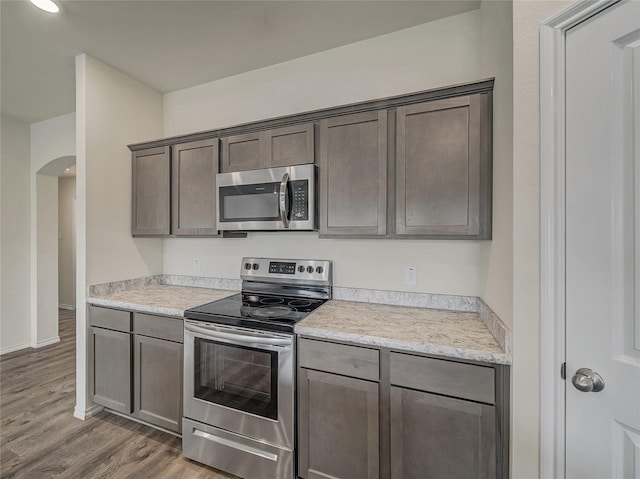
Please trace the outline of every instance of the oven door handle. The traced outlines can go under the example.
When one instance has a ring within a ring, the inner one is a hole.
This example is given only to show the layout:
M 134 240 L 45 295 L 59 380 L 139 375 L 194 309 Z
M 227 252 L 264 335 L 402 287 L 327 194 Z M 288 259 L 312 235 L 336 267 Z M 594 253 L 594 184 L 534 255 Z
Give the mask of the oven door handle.
M 289 224 L 287 206 L 286 202 L 287 190 L 287 186 L 289 179 L 289 173 L 285 172 L 282 177 L 280 185 L 279 194 L 279 211 L 281 220 L 285 228 L 289 228 Z
M 216 338 L 223 339 L 239 343 L 254 344 L 260 344 L 276 346 L 291 346 L 293 340 L 286 338 L 273 338 L 261 337 L 237 334 L 221 332 L 198 326 L 185 322 L 184 326 L 187 331 L 201 334 L 214 339 Z

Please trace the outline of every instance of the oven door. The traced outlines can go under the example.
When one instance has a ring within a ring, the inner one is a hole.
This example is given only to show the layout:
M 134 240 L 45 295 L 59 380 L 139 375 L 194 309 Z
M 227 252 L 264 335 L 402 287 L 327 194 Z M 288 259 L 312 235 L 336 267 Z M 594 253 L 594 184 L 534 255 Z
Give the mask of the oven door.
M 228 230 L 315 230 L 315 166 L 310 164 L 285 167 L 216 174 L 217 203 L 217 229 L 221 231 Z
M 279 446 L 293 449 L 294 425 L 294 342 L 293 335 L 250 330 L 185 319 L 184 402 L 184 417 Z

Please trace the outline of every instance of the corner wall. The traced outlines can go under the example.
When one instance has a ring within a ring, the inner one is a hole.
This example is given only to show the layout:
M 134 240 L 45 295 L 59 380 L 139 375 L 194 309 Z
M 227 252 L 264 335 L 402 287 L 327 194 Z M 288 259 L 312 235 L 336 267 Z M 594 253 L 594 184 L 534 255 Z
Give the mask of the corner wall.
M 30 195 L 29 191 L 30 165 L 30 132 L 28 124 L 3 116 L 0 121 L 1 138 L 0 179 L 0 354 L 6 353 L 28 347 L 31 339 L 30 326 L 30 271 L 31 267 L 30 256 Z
M 160 239 L 131 238 L 131 154 L 126 145 L 162 136 L 163 111 L 161 94 L 138 81 L 82 53 L 76 57 L 76 104 L 77 120 L 76 139 L 77 149 L 76 204 L 77 244 L 77 280 L 76 295 L 78 304 L 85 305 L 88 285 L 163 273 L 163 245 Z M 77 379 L 75 416 L 81 418 L 91 414 L 87 386 L 87 327 L 86 308 L 77 309 L 77 347 L 76 373 Z
M 540 402 L 540 341 L 539 240 L 540 236 L 539 179 L 539 24 L 569 5 L 569 1 L 516 0 L 513 5 L 514 86 L 513 133 L 514 156 L 513 179 L 513 222 L 514 284 L 513 299 L 514 303 L 512 389 L 512 477 L 519 479 L 539 478 Z

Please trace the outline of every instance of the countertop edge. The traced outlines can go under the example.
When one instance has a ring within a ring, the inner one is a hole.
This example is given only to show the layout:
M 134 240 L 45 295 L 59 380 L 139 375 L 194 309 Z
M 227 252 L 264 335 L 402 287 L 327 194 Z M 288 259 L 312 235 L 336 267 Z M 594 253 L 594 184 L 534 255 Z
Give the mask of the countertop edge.
M 167 308 L 145 305 L 138 303 L 132 303 L 96 298 L 87 298 L 86 303 L 96 306 L 100 306 L 127 310 L 135 312 L 155 314 L 159 315 L 183 318 L 185 310 L 171 308 Z

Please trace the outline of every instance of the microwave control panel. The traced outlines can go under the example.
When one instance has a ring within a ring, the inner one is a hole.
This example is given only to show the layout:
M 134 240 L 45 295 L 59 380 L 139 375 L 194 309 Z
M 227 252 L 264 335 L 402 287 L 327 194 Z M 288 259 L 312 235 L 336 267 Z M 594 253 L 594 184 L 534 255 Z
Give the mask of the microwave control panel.
M 295 181 L 290 181 L 292 197 L 291 212 L 290 221 L 305 221 L 309 219 L 309 195 L 308 180 L 297 180 Z

